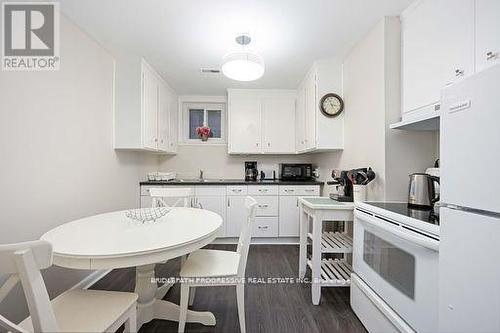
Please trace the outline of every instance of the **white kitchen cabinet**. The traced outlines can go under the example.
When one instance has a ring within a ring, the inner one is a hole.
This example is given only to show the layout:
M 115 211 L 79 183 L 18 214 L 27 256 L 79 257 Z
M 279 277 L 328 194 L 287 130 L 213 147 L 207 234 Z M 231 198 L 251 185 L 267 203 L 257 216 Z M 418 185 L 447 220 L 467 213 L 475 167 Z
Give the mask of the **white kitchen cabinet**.
M 475 13 L 476 17 L 475 22 L 475 47 L 476 71 L 480 71 L 496 64 L 500 64 L 500 21 L 499 17 L 500 9 L 500 0 L 475 0 Z
M 118 52 L 115 76 L 115 100 L 114 123 L 114 149 L 143 150 L 164 153 L 175 153 L 177 148 L 177 137 L 176 133 L 177 123 L 177 95 L 153 68 L 142 59 L 131 58 L 124 58 Z
M 318 102 L 318 98 L 316 94 L 316 76 L 313 72 L 306 81 L 305 86 L 305 132 L 305 149 L 314 149 L 317 143 L 316 140 L 316 116 L 317 110 L 319 106 Z
M 316 61 L 304 78 L 297 89 L 296 126 L 296 149 L 298 153 L 314 151 L 319 151 L 338 150 L 343 149 L 344 143 L 344 117 L 343 113 L 336 117 L 327 117 L 321 113 L 319 104 L 322 97 L 328 93 L 336 93 L 342 96 L 342 63 L 334 59 L 324 59 L 326 60 Z
M 252 237 L 271 238 L 278 237 L 279 222 L 278 217 L 256 217 L 255 222 L 252 229 Z
M 223 219 L 223 223 L 220 230 L 217 235 L 219 237 L 226 237 L 226 228 L 227 223 L 226 214 L 226 196 L 196 196 L 195 198 L 197 206 L 204 209 L 214 212 L 220 215 Z
M 228 116 L 229 138 L 228 150 L 230 154 L 287 154 L 295 152 L 295 91 L 279 90 L 235 89 L 228 89 Z
M 277 195 L 269 195 L 267 196 L 253 196 L 253 198 L 257 201 L 257 205 L 256 216 L 276 216 L 276 218 L 279 214 L 279 199 Z
M 306 91 L 306 87 L 300 86 L 297 91 L 296 116 L 296 148 L 297 152 L 302 152 L 306 150 Z
M 142 103 L 143 135 L 142 133 L 144 149 L 145 148 L 154 150 L 157 149 L 158 137 L 158 124 L 159 102 L 159 95 L 160 87 L 159 89 L 160 80 L 158 80 L 155 74 L 147 65 L 143 65 L 142 72 Z
M 262 100 L 262 122 L 263 132 L 262 149 L 264 153 L 295 153 L 295 94 L 279 95 L 264 97 Z
M 320 195 L 320 185 L 221 185 L 217 186 L 203 185 L 189 186 L 193 191 L 192 203 L 194 207 L 200 207 L 215 212 L 223 218 L 223 225 L 217 237 L 236 238 L 240 236 L 241 228 L 247 220 L 247 211 L 245 207 L 245 200 L 247 196 L 252 196 L 257 201 L 256 222 L 253 228 L 252 238 L 277 238 L 281 237 L 292 238 L 298 237 L 299 215 L 297 204 L 298 197 Z M 152 206 L 152 201 L 150 195 L 150 187 L 165 187 L 174 188 L 180 185 L 141 185 L 140 192 L 140 203 L 142 208 L 148 208 Z M 177 199 L 173 198 L 170 204 L 174 203 Z
M 227 196 L 227 216 L 226 237 L 240 237 L 241 227 L 246 221 L 247 219 L 247 212 L 245 206 L 245 196 Z
M 298 196 L 284 196 L 279 198 L 279 208 L 280 212 L 279 221 L 279 237 L 299 237 L 299 217 Z
M 279 185 L 279 237 L 299 237 L 299 211 L 298 198 L 308 196 L 320 196 L 320 186 L 315 185 L 313 186 L 283 186 Z
M 418 0 L 403 12 L 401 16 L 402 42 L 402 120 L 423 118 L 439 111 L 440 90 L 445 86 L 466 75 L 473 74 L 474 68 L 474 0 Z
M 234 94 L 228 93 L 229 96 L 228 101 L 229 105 L 228 109 L 229 127 L 229 153 L 261 153 L 261 101 L 259 97 L 252 93 L 236 93 Z

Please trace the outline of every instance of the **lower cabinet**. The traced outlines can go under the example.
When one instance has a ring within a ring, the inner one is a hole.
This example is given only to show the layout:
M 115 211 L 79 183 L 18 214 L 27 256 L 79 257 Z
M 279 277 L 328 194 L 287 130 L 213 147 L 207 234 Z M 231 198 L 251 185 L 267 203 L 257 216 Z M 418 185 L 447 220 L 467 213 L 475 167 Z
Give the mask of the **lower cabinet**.
M 226 231 L 227 229 L 226 236 L 229 237 L 240 237 L 241 227 L 245 222 L 247 218 L 247 213 L 245 207 L 245 196 L 227 196 L 227 222 L 228 220 Z
M 252 237 L 262 237 L 266 238 L 271 237 L 278 237 L 279 219 L 278 217 L 256 217 L 255 224 L 254 222 L 252 233 Z
M 219 214 L 223 220 L 223 224 L 217 237 L 228 237 L 235 238 L 240 236 L 242 226 L 247 220 L 247 212 L 245 206 L 245 200 L 248 195 L 252 196 L 257 202 L 256 220 L 253 226 L 252 237 L 260 238 L 299 237 L 299 217 L 298 198 L 304 196 L 320 196 L 320 185 L 296 185 L 292 186 L 286 185 L 264 185 L 210 186 L 194 186 L 194 197 L 192 201 L 193 205 Z M 153 186 L 143 185 L 141 189 L 140 203 L 142 208 L 151 207 L 152 201 L 148 190 Z M 167 187 L 175 187 L 174 184 Z
M 299 217 L 298 196 L 281 196 L 279 202 L 279 208 L 280 212 L 279 219 L 279 237 L 299 237 Z
M 226 207 L 226 203 L 225 196 L 197 196 L 195 199 L 199 207 L 216 213 L 220 215 L 223 220 L 223 224 L 218 234 L 218 237 L 227 237 L 227 228 Z

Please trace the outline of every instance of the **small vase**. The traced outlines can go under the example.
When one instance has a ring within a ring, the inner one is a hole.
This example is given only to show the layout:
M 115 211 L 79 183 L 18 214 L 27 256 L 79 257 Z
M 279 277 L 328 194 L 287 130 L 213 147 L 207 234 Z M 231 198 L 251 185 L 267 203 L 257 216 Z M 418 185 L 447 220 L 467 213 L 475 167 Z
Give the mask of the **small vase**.
M 208 140 L 208 135 L 202 135 L 201 138 L 201 140 L 205 142 L 206 141 Z

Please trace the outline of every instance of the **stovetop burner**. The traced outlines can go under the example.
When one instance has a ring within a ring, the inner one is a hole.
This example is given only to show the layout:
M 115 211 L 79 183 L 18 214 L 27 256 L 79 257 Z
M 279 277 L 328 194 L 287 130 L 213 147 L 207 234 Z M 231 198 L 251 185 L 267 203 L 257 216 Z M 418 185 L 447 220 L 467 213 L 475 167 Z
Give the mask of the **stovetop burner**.
M 391 202 L 365 202 L 369 205 L 388 210 L 395 213 L 420 220 L 421 221 L 436 225 L 439 225 L 439 217 L 435 214 L 433 209 L 431 208 L 426 209 L 420 208 L 409 207 L 407 203 Z

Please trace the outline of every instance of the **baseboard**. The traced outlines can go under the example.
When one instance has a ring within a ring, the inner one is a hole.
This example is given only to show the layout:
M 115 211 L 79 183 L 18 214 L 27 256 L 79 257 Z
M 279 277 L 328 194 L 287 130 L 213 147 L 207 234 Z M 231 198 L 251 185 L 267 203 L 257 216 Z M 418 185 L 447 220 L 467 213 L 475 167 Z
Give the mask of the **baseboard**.
M 286 237 L 266 238 L 262 238 L 253 237 L 251 240 L 251 245 L 299 245 L 299 238 L 295 237 Z M 227 237 L 225 238 L 216 238 L 211 244 L 237 244 L 239 239 L 235 237 Z
M 70 289 L 87 289 L 97 282 L 111 271 L 111 269 L 107 270 L 98 270 L 93 272 L 76 284 Z

